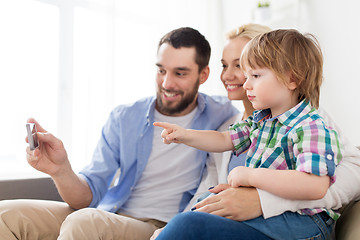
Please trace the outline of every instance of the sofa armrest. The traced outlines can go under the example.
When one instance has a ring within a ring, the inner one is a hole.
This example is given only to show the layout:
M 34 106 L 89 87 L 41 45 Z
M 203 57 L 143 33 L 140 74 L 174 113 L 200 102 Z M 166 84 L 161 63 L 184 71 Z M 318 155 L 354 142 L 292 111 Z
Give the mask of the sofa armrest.
M 32 179 L 27 179 L 5 180 L 0 180 L 0 200 L 11 199 L 34 199 L 49 200 L 62 201 L 62 200 L 56 188 L 56 187 L 51 178 L 36 178 Z
M 354 201 L 349 204 L 343 208 L 341 212 L 341 216 L 336 223 L 335 233 L 336 235 L 336 239 L 347 240 L 360 239 L 360 227 L 359 229 L 360 223 L 360 201 Z

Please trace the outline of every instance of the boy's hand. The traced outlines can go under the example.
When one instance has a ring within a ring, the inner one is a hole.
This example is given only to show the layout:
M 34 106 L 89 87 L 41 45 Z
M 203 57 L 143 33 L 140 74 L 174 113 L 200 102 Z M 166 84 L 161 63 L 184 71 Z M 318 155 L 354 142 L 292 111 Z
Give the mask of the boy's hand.
M 239 186 L 247 187 L 251 187 L 251 186 L 249 182 L 251 175 L 252 174 L 254 169 L 252 168 L 241 166 L 240 166 L 231 170 L 228 176 L 227 181 L 228 179 L 228 184 L 232 186 L 233 187 L 241 187 Z
M 166 122 L 154 122 L 153 125 L 156 126 L 164 128 L 164 129 L 161 134 L 162 139 L 163 137 L 163 141 L 165 144 L 176 143 L 182 143 L 182 141 L 186 133 L 186 129 L 183 128 L 175 124 L 171 124 Z

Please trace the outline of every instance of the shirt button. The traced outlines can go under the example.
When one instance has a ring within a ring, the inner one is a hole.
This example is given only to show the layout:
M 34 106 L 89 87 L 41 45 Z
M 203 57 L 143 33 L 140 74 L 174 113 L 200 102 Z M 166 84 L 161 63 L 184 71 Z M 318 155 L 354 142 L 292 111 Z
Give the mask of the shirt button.
M 326 157 L 327 160 L 332 160 L 333 158 L 334 157 L 330 154 L 327 154 Z

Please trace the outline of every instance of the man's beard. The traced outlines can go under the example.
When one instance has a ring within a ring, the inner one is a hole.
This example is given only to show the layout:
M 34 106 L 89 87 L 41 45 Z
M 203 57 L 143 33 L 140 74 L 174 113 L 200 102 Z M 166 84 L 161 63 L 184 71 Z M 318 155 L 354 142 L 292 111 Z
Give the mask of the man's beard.
M 199 79 L 197 79 L 197 80 L 193 87 L 193 91 L 188 94 L 178 103 L 174 106 L 171 106 L 171 104 L 167 105 L 164 104 L 161 97 L 161 90 L 166 91 L 161 87 L 158 88 L 157 95 L 157 107 L 158 111 L 164 114 L 168 115 L 172 115 L 178 113 L 180 113 L 186 109 L 194 100 L 198 92 L 199 86 Z M 181 92 L 177 92 L 181 94 L 183 94 L 182 90 Z M 170 92 L 172 91 L 167 91 Z

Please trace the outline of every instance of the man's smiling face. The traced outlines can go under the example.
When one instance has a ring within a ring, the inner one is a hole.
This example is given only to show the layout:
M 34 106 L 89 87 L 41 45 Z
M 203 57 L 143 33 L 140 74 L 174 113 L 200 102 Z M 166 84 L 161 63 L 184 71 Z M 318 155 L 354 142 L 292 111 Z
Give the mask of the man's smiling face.
M 194 47 L 189 48 L 183 47 L 177 49 L 166 43 L 160 46 L 157 56 L 157 72 L 156 76 L 157 90 L 157 98 L 156 109 L 163 114 L 167 115 L 178 116 L 184 115 L 192 111 L 195 107 L 200 83 L 200 77 L 199 68 L 195 61 L 195 56 L 196 52 Z

